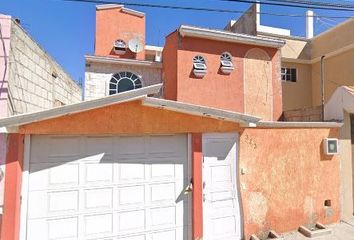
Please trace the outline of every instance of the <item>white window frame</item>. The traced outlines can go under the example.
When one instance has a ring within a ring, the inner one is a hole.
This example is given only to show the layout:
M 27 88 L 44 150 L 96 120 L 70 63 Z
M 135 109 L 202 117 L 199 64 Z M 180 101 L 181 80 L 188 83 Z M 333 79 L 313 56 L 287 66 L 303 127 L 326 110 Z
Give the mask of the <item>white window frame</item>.
M 295 67 L 281 67 L 281 78 L 282 82 L 287 83 L 296 83 L 298 80 L 298 69 Z M 290 75 L 289 73 L 290 79 L 288 80 L 283 80 L 283 76 L 285 76 L 286 78 L 287 74 L 286 71 L 283 75 L 282 70 L 285 69 L 285 71 L 290 70 Z M 295 69 L 295 75 L 296 73 L 295 80 L 295 81 L 290 80 L 292 79 L 291 70 L 292 70 Z
M 115 74 L 121 73 L 123 72 L 127 72 L 131 73 L 139 78 L 141 82 L 141 87 L 142 89 L 145 85 L 145 84 L 141 75 L 128 70 L 122 70 L 120 71 L 119 71 L 109 74 L 109 76 L 107 80 L 106 81 L 106 87 L 105 92 L 106 96 L 110 96 L 110 86 L 111 80 Z M 119 93 L 118 91 L 116 94 Z M 117 83 L 118 84 L 119 80 Z

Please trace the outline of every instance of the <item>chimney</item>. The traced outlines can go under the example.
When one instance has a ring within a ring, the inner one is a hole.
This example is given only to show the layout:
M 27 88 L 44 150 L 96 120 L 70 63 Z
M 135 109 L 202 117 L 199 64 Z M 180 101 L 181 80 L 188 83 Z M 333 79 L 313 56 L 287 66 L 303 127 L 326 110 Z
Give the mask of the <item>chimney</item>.
M 314 12 L 310 10 L 306 12 L 306 38 L 308 39 L 313 38 L 314 34 Z

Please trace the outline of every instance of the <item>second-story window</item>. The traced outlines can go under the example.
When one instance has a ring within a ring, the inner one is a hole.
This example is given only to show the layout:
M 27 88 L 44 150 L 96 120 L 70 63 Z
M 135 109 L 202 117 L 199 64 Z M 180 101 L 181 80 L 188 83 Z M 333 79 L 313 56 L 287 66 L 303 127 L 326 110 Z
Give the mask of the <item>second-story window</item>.
M 234 68 L 232 60 L 232 57 L 230 53 L 225 52 L 221 54 L 220 61 L 221 65 L 220 67 L 221 71 L 226 74 L 230 74 Z
M 281 68 L 281 77 L 282 81 L 287 82 L 296 82 L 297 80 L 297 69 L 295 68 Z
M 199 55 L 198 55 L 193 58 L 193 71 L 195 76 L 198 77 L 203 77 L 207 72 L 207 67 L 206 62 L 203 56 Z
M 109 86 L 109 95 L 112 95 L 118 93 L 140 88 L 142 87 L 142 82 L 139 76 L 136 75 L 130 72 L 121 72 L 113 75 L 110 81 Z

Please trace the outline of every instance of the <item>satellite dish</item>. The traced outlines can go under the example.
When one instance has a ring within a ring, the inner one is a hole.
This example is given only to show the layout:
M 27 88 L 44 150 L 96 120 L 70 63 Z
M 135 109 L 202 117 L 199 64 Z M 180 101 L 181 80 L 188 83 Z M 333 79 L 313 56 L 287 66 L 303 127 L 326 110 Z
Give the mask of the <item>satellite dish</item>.
M 141 52 L 143 49 L 143 44 L 138 40 L 140 39 L 135 38 L 130 40 L 129 41 L 128 46 L 130 50 L 131 51 L 135 53 Z

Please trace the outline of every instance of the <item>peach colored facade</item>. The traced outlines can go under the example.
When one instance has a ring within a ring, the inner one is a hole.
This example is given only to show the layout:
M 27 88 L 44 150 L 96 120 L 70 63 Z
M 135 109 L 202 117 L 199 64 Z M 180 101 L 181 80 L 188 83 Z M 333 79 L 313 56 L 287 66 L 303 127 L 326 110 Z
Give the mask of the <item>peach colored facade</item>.
M 177 31 L 167 36 L 163 54 L 163 66 L 165 87 L 164 92 L 167 99 L 207 106 L 259 116 L 266 120 L 278 120 L 282 113 L 282 105 L 281 84 L 279 70 L 280 52 L 273 48 L 257 47 L 249 45 L 236 43 L 232 43 L 188 37 L 181 37 Z M 193 70 L 192 59 L 197 55 L 201 55 L 206 59 L 207 73 L 203 78 L 194 77 Z M 220 57 L 223 52 L 227 52 L 231 54 L 233 59 L 234 69 L 229 75 L 223 74 L 220 70 Z
M 327 128 L 244 128 L 236 123 L 204 117 L 195 116 L 166 110 L 142 106 L 140 101 L 133 101 L 114 105 L 84 112 L 28 124 L 20 127 L 20 134 L 86 135 L 125 134 L 123 135 L 192 133 L 192 150 L 194 189 L 193 196 L 193 239 L 201 239 L 203 232 L 202 210 L 203 206 L 201 197 L 202 191 L 201 167 L 202 163 L 201 134 L 213 132 L 236 132 L 240 134 L 239 147 L 239 165 L 237 175 L 240 181 L 239 186 L 243 212 L 243 223 L 245 239 L 249 239 L 250 235 L 255 233 L 261 234 L 271 229 L 281 232 L 285 232 L 296 229 L 302 224 L 311 224 L 317 221 L 325 223 L 339 222 L 339 158 L 323 156 L 321 142 L 325 137 L 338 137 L 338 130 Z M 324 207 L 324 200 L 331 200 L 332 207 Z M 15 189 L 7 189 L 5 193 L 13 196 Z
M 130 39 L 138 39 L 143 45 L 145 48 L 145 15 L 141 16 L 131 12 L 130 10 L 126 11 L 124 7 L 120 6 L 120 7 L 97 9 L 96 14 L 95 55 L 100 56 L 111 56 L 125 58 L 133 58 L 141 60 L 145 60 L 145 55 L 144 50 L 136 54 L 132 52 L 128 51 L 123 55 L 118 55 L 114 53 L 113 49 L 113 45 L 116 40 L 121 39 L 128 45 Z

